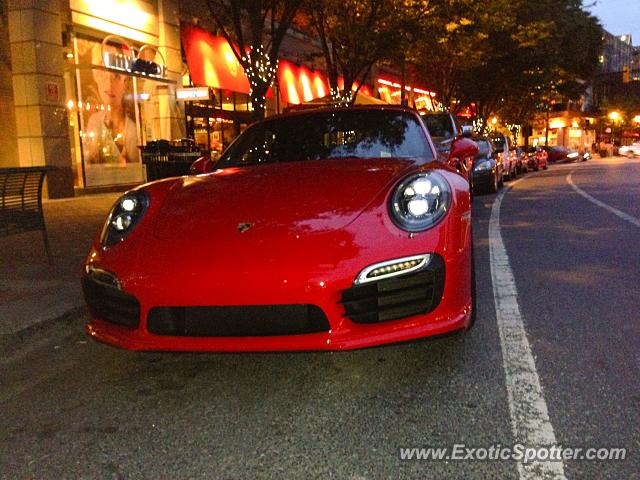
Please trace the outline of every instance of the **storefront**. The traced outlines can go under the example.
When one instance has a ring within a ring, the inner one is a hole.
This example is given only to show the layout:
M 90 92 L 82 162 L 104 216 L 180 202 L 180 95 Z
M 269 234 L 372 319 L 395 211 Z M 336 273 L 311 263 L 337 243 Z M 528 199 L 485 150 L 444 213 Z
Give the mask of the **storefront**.
M 412 106 L 421 111 L 435 111 L 439 109 L 439 105 L 435 98 L 436 93 L 425 89 L 410 85 L 405 85 L 405 97 L 407 104 Z M 402 88 L 400 83 L 391 79 L 378 77 L 376 80 L 378 93 L 381 99 L 390 104 L 401 104 Z
M 182 88 L 177 91 L 177 100 L 185 104 L 186 126 L 187 136 L 194 139 L 205 153 L 210 152 L 212 158 L 216 158 L 252 121 L 252 107 L 249 96 L 250 90 L 249 82 L 242 67 L 237 60 L 228 42 L 222 37 L 213 35 L 204 29 L 188 24 L 182 24 L 181 29 L 182 45 L 189 71 L 182 77 Z M 273 95 L 269 95 L 267 102 L 267 113 L 274 113 L 275 109 Z
M 171 133 L 165 124 L 176 101 L 172 94 L 175 89 L 175 80 L 170 78 L 167 62 L 158 46 L 159 30 L 157 6 L 155 2 L 135 1 L 129 2 L 124 12 L 121 4 L 109 6 L 114 0 L 98 2 L 70 0 L 72 27 L 69 33 L 65 81 L 75 187 L 89 188 L 140 183 L 145 180 L 140 150 L 149 140 L 167 137 Z
M 181 29 L 181 39 L 188 69 L 182 80 L 182 88 L 178 90 L 178 101 L 185 104 L 187 135 L 195 139 L 198 144 L 214 158 L 236 138 L 252 120 L 252 107 L 249 96 L 250 90 L 249 82 L 231 47 L 223 37 L 216 36 L 203 29 L 191 24 L 182 24 Z M 273 88 L 268 91 L 266 98 L 266 116 L 284 112 L 291 107 L 327 97 L 330 93 L 326 74 L 320 70 L 280 58 Z M 372 95 L 368 87 L 364 86 L 359 90 L 366 95 Z
M 562 146 L 569 148 L 573 148 L 579 151 L 591 151 L 596 142 L 595 119 L 590 117 L 585 117 L 577 115 L 571 115 L 569 111 L 559 116 L 551 117 L 548 121 L 548 130 L 545 125 L 544 117 L 540 116 L 533 129 L 532 134 L 528 139 L 529 145 L 535 146 L 539 145 Z

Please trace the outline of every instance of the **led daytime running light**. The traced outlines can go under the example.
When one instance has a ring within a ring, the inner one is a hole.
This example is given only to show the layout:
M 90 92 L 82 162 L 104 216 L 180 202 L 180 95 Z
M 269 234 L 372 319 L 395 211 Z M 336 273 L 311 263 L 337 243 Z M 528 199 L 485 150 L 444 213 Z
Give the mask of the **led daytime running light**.
M 362 284 L 416 271 L 422 269 L 429 261 L 432 255 L 426 254 L 411 256 L 378 263 L 367 267 L 358 275 L 355 281 L 356 284 Z

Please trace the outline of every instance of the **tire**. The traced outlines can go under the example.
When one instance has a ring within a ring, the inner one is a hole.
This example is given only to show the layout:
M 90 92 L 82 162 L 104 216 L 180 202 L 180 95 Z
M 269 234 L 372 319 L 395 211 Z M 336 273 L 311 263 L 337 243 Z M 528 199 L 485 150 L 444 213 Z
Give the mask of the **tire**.
M 492 183 L 488 187 L 488 191 L 491 193 L 497 193 L 497 192 L 499 188 L 498 174 L 497 172 L 494 176 L 494 179 Z
M 465 330 L 466 333 L 473 327 L 476 321 L 477 311 L 476 288 L 475 266 L 474 251 L 473 233 L 473 229 L 471 229 L 471 294 L 471 314 L 470 321 L 468 326 Z
M 545 165 L 541 168 L 544 170 L 547 170 L 547 165 Z

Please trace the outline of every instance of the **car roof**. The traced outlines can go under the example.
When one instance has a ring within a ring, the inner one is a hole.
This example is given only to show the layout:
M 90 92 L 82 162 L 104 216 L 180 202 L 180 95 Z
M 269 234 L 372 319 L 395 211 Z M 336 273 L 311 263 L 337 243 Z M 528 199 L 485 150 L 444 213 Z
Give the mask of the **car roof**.
M 417 110 L 410 107 L 399 105 L 394 105 L 390 104 L 386 105 L 374 104 L 376 105 L 356 105 L 344 107 L 326 106 L 301 110 L 294 110 L 280 114 L 270 116 L 264 119 L 266 121 L 292 117 L 311 115 L 319 113 L 331 113 L 347 111 L 391 111 L 406 112 L 419 117 Z

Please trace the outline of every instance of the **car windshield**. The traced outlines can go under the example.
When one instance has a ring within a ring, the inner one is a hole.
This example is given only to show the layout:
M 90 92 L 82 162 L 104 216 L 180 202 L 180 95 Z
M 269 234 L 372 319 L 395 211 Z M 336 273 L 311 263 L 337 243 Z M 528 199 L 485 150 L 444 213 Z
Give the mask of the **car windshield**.
M 486 140 L 479 139 L 475 141 L 479 149 L 478 154 L 477 152 L 476 158 L 481 157 L 486 157 L 490 152 L 490 146 L 488 141 Z
M 505 138 L 501 136 L 497 136 L 493 138 L 490 138 L 495 145 L 497 153 L 498 152 L 504 152 L 505 144 Z
M 434 137 L 438 137 L 451 138 L 455 136 L 451 120 L 448 114 L 445 113 L 441 114 L 425 114 L 422 118 L 430 133 Z
M 315 112 L 307 114 L 276 118 L 259 123 L 246 130 L 227 150 L 221 158 L 219 164 L 221 168 L 253 165 L 267 163 L 344 158 L 383 158 L 396 157 L 432 159 L 433 155 L 426 136 L 418 121 L 408 113 L 390 110 L 370 111 L 364 110 Z

